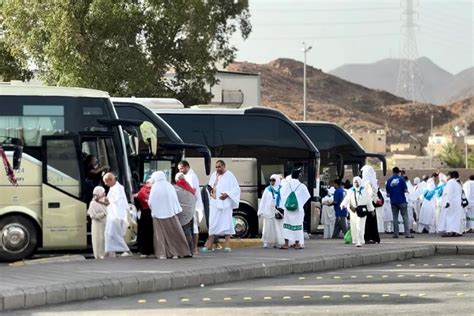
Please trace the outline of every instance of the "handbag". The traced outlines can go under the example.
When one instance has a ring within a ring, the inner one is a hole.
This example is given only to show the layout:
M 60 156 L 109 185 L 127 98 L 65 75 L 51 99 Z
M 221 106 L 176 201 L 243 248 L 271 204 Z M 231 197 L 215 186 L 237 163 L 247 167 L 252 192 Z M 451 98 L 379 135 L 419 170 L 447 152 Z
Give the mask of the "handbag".
M 459 183 L 461 186 L 461 205 L 464 209 L 465 208 L 469 205 L 469 203 L 468 199 L 467 199 L 461 184 Z
M 380 189 L 378 189 L 377 192 L 377 198 L 376 200 L 372 202 L 373 206 L 376 208 L 382 207 L 384 204 L 384 199 L 382 193 L 381 194 Z
M 275 219 L 279 219 L 280 220 L 284 218 L 284 209 L 282 208 L 276 207 L 275 210 Z
M 363 217 L 367 216 L 368 210 L 367 206 L 365 205 L 357 205 L 358 204 L 357 199 L 357 193 L 358 192 L 354 191 L 354 195 L 355 201 L 357 206 L 356 207 L 356 212 L 358 217 Z

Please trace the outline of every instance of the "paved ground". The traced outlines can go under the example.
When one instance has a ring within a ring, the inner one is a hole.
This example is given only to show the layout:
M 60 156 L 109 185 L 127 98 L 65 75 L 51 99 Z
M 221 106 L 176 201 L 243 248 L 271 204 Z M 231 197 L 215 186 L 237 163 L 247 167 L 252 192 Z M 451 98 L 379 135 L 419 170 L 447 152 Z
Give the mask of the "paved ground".
M 160 293 L 145 294 L 122 298 L 118 298 L 40 308 L 21 312 L 25 315 L 82 315 L 96 313 L 102 315 L 125 315 L 134 312 L 150 315 L 154 314 L 171 315 L 221 315 L 225 312 L 229 315 L 243 314 L 248 315 L 290 315 L 343 314 L 357 315 L 378 314 L 431 314 L 472 315 L 474 311 L 474 256 L 459 256 L 437 256 L 359 268 L 346 269 L 329 272 L 295 275 L 269 279 L 263 279 Z
M 54 263 L 20 266 L 0 266 L 0 310 L 4 310 L 54 304 L 105 297 L 124 296 L 147 292 L 157 292 L 167 290 L 193 287 L 202 283 L 206 285 L 246 280 L 261 277 L 271 277 L 306 272 L 317 272 L 346 267 L 351 267 L 432 255 L 436 252 L 443 254 L 474 254 L 474 234 L 470 234 L 466 237 L 458 238 L 442 238 L 433 236 L 419 235 L 414 239 L 393 239 L 388 236 L 383 236 L 382 245 L 367 245 L 361 248 L 343 244 L 342 240 L 315 240 L 307 241 L 305 250 L 284 250 L 255 248 L 237 249 L 231 253 L 218 252 L 200 255 L 191 259 L 166 260 L 130 258 L 120 258 L 104 260 L 89 260 L 61 263 Z

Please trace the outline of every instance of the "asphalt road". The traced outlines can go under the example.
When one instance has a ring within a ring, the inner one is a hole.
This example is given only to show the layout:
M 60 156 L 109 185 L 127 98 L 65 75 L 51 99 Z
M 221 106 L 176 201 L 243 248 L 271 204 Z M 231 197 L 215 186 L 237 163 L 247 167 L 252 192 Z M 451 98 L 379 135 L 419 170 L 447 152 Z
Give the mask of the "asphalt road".
M 474 315 L 474 256 L 435 256 L 406 261 L 312 274 L 304 274 L 268 279 L 263 279 L 204 287 L 118 298 L 98 300 L 40 308 L 26 311 L 16 311 L 14 315 L 129 315 L 136 313 L 143 315 L 252 315 L 310 315 L 333 314 L 363 315 L 372 314 L 395 315 L 424 315 L 429 314 Z

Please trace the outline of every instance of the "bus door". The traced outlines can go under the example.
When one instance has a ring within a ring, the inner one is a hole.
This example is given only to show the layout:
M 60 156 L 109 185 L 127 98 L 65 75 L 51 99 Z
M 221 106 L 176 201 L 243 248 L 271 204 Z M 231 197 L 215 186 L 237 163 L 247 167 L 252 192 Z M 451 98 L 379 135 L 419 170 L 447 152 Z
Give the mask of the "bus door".
M 86 204 L 82 199 L 83 192 L 81 183 L 84 178 L 82 167 L 82 159 L 78 136 L 43 136 L 42 141 L 42 148 L 44 160 L 42 166 L 42 211 L 43 233 L 43 248 L 65 248 L 69 249 L 76 248 L 85 248 L 87 245 L 86 232 L 86 214 L 87 208 Z

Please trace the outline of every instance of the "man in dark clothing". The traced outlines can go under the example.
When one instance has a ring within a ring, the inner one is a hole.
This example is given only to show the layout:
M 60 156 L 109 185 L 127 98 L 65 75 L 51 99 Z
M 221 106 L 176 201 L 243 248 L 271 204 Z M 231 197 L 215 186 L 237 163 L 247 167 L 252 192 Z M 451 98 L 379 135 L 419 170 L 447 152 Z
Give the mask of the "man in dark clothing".
M 386 183 L 386 189 L 387 195 L 390 199 L 392 211 L 394 231 L 393 238 L 399 238 L 399 232 L 398 217 L 400 212 L 403 219 L 405 235 L 406 238 L 415 238 L 410 233 L 409 221 L 407 209 L 407 202 L 405 194 L 407 191 L 408 193 L 406 181 L 400 174 L 400 169 L 397 167 L 392 168 L 393 176 L 388 179 Z
M 334 182 L 335 191 L 333 199 L 333 204 L 336 216 L 334 231 L 332 237 L 333 239 L 339 237 L 341 230 L 344 235 L 347 231 L 347 211 L 344 207 L 342 210 L 340 205 L 344 198 L 345 191 L 342 187 L 342 183 L 340 179 L 336 179 Z

